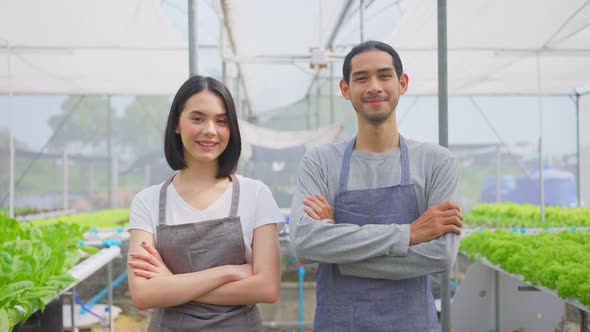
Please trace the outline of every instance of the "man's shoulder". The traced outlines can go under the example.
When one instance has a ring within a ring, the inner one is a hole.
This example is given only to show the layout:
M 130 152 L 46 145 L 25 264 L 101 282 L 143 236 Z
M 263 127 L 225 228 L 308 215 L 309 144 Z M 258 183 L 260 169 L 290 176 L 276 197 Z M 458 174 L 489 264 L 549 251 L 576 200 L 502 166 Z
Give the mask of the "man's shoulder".
M 340 142 L 336 143 L 321 144 L 316 146 L 307 151 L 304 158 L 308 158 L 312 160 L 319 160 L 332 157 L 338 156 L 342 156 L 344 151 L 346 147 L 346 142 Z
M 440 145 L 436 143 L 428 142 L 418 141 L 411 139 L 406 139 L 406 142 L 410 156 L 415 155 L 419 155 L 424 157 L 424 158 L 443 161 L 449 159 L 454 159 L 456 158 L 452 151 L 447 148 Z

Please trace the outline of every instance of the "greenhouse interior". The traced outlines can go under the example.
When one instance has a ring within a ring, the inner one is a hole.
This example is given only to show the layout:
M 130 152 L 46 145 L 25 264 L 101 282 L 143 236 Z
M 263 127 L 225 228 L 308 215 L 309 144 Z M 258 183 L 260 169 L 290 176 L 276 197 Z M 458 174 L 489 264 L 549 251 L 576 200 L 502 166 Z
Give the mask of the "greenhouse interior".
M 590 331 L 590 0 L 503 0 L 92 0 L 0 1 L 0 332 L 59 331 L 371 331 L 515 332 Z M 450 197 L 453 227 L 415 243 L 414 232 L 422 217 L 442 204 L 437 197 Z M 375 156 L 394 152 L 394 163 L 377 166 L 402 175 L 408 168 L 411 195 L 384 200 L 379 189 L 404 188 L 405 174 L 392 185 L 358 164 L 390 160 Z M 385 128 L 394 128 L 392 152 L 361 150 Z M 390 45 L 400 55 L 403 71 L 391 52 L 375 46 L 355 52 L 357 45 Z M 416 204 L 401 207 L 414 216 L 390 216 L 409 196 Z M 320 198 L 305 188 L 323 188 L 328 207 L 321 210 Z M 393 65 L 381 68 L 375 56 L 393 56 Z M 395 242 L 405 249 L 401 255 L 381 246 Z M 236 146 L 241 147 L 233 164 L 225 164 Z M 373 180 L 374 187 L 346 190 L 351 187 Z M 386 118 L 374 112 L 392 105 Z M 426 252 L 449 258 L 442 264 Z M 185 219 L 212 208 L 194 221 Z M 195 190 L 195 182 L 211 186 Z M 454 189 L 444 194 L 438 185 Z M 427 174 L 416 181 L 415 171 Z M 351 210 L 361 204 L 362 215 Z

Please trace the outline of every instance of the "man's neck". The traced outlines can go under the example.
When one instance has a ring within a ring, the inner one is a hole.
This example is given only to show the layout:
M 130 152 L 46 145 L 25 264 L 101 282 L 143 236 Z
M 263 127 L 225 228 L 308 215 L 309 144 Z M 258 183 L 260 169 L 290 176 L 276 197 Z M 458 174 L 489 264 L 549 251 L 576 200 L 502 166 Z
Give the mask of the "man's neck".
M 394 121 L 388 121 L 377 125 L 359 122 L 357 139 L 355 149 L 368 152 L 386 152 L 394 149 L 400 147 L 399 136 L 396 123 L 394 118 Z

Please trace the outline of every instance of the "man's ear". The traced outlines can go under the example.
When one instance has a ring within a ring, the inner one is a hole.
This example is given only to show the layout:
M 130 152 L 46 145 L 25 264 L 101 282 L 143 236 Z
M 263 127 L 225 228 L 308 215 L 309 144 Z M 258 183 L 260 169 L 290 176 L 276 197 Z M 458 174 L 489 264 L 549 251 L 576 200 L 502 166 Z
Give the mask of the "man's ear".
M 405 73 L 403 73 L 400 78 L 399 80 L 400 86 L 400 94 L 403 95 L 407 91 L 409 84 L 409 76 Z
M 342 95 L 345 99 L 350 100 L 349 85 L 344 80 L 340 80 L 339 85 L 341 92 Z

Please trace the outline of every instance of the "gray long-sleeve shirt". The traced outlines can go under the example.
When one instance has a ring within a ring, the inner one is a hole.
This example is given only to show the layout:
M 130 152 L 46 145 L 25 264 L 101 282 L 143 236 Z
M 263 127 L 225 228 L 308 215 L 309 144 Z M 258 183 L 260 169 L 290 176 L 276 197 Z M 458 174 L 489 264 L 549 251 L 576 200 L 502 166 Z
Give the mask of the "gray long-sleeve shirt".
M 302 158 L 298 174 L 297 187 L 291 208 L 290 225 L 290 242 L 296 256 L 300 261 L 307 263 L 329 263 L 338 264 L 342 274 L 359 277 L 397 280 L 439 272 L 451 267 L 457 255 L 459 244 L 459 236 L 449 233 L 431 241 L 411 246 L 409 245 L 410 225 L 380 225 L 372 224 L 361 226 L 350 224 L 332 224 L 327 220 L 315 221 L 305 213 L 303 199 L 305 195 L 313 195 L 320 193 L 325 196 L 333 208 L 338 188 L 342 161 L 346 143 L 322 145 L 311 150 Z M 421 214 L 429 207 L 445 201 L 451 201 L 458 204 L 458 185 L 457 160 L 449 150 L 436 144 L 419 142 L 406 139 L 408 148 L 411 180 L 415 187 L 419 213 Z M 401 179 L 400 150 L 398 148 L 384 153 L 375 153 L 353 150 L 347 190 L 351 190 L 386 187 L 399 184 Z

